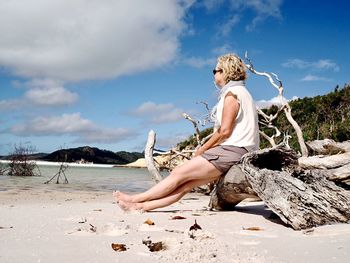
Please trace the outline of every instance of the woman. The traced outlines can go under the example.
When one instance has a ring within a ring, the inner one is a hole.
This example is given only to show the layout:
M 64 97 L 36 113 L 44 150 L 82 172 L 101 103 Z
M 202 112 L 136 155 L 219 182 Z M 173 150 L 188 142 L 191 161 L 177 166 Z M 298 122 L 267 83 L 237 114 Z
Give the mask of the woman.
M 133 195 L 129 195 L 118 191 L 114 193 L 117 202 L 122 209 L 127 210 L 138 210 L 147 211 L 167 206 L 179 200 L 194 187 L 210 183 L 218 179 L 229 170 L 231 166 L 239 162 L 242 156 L 249 151 L 258 149 L 259 142 L 258 123 L 257 115 L 253 99 L 245 87 L 246 71 L 245 63 L 235 54 L 227 54 L 218 58 L 216 67 L 213 71 L 216 86 L 220 89 L 219 103 L 215 106 L 212 114 L 215 119 L 214 134 L 208 141 L 195 152 L 195 157 L 188 162 L 175 168 L 170 175 L 149 190 L 145 192 Z

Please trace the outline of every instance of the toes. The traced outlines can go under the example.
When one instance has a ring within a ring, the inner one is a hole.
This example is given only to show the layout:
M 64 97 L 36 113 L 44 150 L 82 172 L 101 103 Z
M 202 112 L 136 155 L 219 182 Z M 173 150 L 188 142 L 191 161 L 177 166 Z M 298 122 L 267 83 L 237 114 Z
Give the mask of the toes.
M 119 200 L 118 204 L 121 209 L 125 211 L 128 211 L 129 209 L 128 204 L 126 202 L 120 201 Z

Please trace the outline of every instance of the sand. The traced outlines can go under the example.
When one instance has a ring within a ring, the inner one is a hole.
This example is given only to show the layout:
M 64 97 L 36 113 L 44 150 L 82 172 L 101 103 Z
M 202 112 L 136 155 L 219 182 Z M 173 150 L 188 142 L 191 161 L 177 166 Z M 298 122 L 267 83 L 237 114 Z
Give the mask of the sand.
M 75 262 L 79 263 L 96 262 L 207 262 L 349 262 L 350 252 L 350 224 L 331 225 L 319 227 L 306 231 L 295 231 L 285 225 L 261 202 L 241 203 L 235 211 L 225 212 L 208 211 L 206 207 L 210 197 L 197 194 L 189 194 L 180 202 L 169 207 L 146 213 L 124 213 L 113 201 L 111 193 L 89 192 L 68 192 L 37 190 L 13 190 L 0 192 L 0 263 L 28 262 Z M 147 246 L 141 242 L 148 240 L 161 243 L 165 249 L 152 253 Z M 111 246 L 112 243 L 125 244 L 127 250 L 120 252 L 114 251 Z M 195 221 L 203 230 L 188 231 Z M 155 224 L 151 225 L 143 223 L 148 219 Z M 173 216 L 180 216 L 185 218 L 175 220 Z

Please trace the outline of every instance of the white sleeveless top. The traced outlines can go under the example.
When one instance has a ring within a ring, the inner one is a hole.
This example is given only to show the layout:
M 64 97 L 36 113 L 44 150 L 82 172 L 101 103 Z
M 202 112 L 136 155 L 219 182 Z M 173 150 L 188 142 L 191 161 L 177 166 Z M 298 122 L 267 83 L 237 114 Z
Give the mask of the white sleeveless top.
M 231 92 L 235 96 L 238 101 L 239 105 L 239 111 L 236 118 L 234 128 L 230 137 L 220 144 L 223 145 L 229 145 L 246 148 L 248 151 L 259 150 L 259 135 L 258 118 L 256 109 L 254 101 L 252 97 L 246 88 L 243 81 L 229 81 L 221 90 L 219 101 L 216 107 L 216 113 L 214 129 L 218 129 L 221 125 L 221 122 L 224 105 L 224 99 L 228 92 Z

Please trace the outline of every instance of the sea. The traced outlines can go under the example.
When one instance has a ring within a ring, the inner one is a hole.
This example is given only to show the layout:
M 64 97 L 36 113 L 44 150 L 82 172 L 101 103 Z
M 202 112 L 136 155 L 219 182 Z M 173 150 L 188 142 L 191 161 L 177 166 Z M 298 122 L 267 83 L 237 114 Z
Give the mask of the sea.
M 154 185 L 154 181 L 146 168 L 132 168 L 105 166 L 70 166 L 65 170 L 65 174 L 68 180 L 69 184 L 64 184 L 64 178 L 60 177 L 60 183 L 56 185 L 56 178 L 52 180 L 50 184 L 43 184 L 55 175 L 59 170 L 59 165 L 38 165 L 41 175 L 42 176 L 25 176 L 27 177 L 0 175 L 0 191 L 15 190 L 15 189 L 26 190 L 37 189 L 67 191 L 86 191 L 107 192 L 111 192 L 118 190 L 131 193 L 142 192 L 148 189 Z M 167 172 L 162 172 L 163 177 L 167 175 Z

